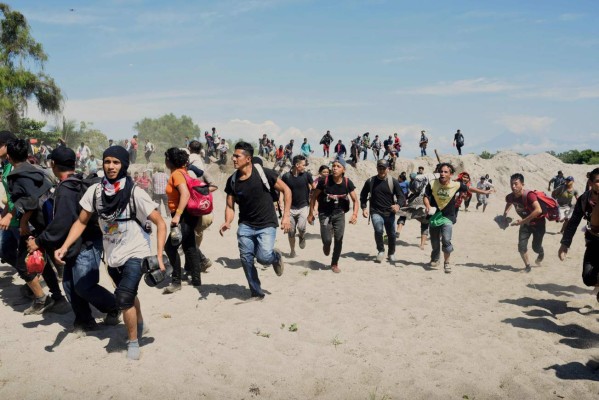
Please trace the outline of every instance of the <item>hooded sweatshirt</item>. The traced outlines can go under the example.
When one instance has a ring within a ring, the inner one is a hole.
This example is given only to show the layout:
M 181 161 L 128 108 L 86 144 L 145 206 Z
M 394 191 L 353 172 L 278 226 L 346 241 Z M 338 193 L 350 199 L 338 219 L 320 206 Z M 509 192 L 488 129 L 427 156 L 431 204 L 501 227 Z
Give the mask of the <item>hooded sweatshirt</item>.
M 65 241 L 71 227 L 78 218 L 81 210 L 79 203 L 83 193 L 82 181 L 83 177 L 82 174 L 75 174 L 70 177 L 62 181 L 57 187 L 54 194 L 54 217 L 52 221 L 36 239 L 36 244 L 40 247 L 46 250 L 54 250 L 60 247 Z M 65 258 L 69 258 L 77 256 L 80 250 L 81 246 L 88 246 L 92 241 L 102 241 L 102 233 L 96 219 L 92 218 L 89 222 L 81 237 L 69 249 Z
M 42 168 L 33 165 L 27 162 L 22 162 L 11 171 L 7 178 L 8 187 L 11 198 L 17 212 L 23 214 L 29 211 L 35 211 L 29 221 L 36 230 L 43 230 L 44 226 L 43 216 L 39 209 L 39 201 L 40 197 L 48 193 L 52 187 L 52 183 Z

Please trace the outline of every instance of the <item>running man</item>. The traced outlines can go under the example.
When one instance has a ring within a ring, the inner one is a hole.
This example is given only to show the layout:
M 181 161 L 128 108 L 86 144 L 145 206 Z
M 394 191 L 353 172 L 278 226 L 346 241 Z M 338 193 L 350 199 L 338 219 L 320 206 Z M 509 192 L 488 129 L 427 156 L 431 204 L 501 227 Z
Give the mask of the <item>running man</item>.
M 510 208 L 514 205 L 516 212 L 521 218 L 511 224 L 515 226 L 519 226 L 518 250 L 525 265 L 525 271 L 530 273 L 531 269 L 528 254 L 528 243 L 532 235 L 532 249 L 537 255 L 536 263 L 539 267 L 544 258 L 544 250 L 542 244 L 546 229 L 546 223 L 542 208 L 537 196 L 534 191 L 528 191 L 524 189 L 524 175 L 517 173 L 512 175 L 510 180 L 512 192 L 506 196 L 506 204 L 503 216 L 506 217 Z
M 290 246 L 290 258 L 296 257 L 295 248 L 295 235 L 297 228 L 299 241 L 299 248 L 304 250 L 306 243 L 305 236 L 307 219 L 309 211 L 309 203 L 310 191 L 313 183 L 313 179 L 310 173 L 305 171 L 306 167 L 306 158 L 302 155 L 296 155 L 293 159 L 293 165 L 290 172 L 285 173 L 281 179 L 290 188 L 292 197 L 290 215 L 290 229 L 288 233 L 288 237 Z
M 557 200 L 559 207 L 559 222 L 563 222 L 560 232 L 561 235 L 564 231 L 572 214 L 573 209 L 572 202 L 573 199 L 578 200 L 578 191 L 574 189 L 574 179 L 572 176 L 568 176 L 565 180 L 565 183 L 555 189 L 552 193 L 552 197 Z

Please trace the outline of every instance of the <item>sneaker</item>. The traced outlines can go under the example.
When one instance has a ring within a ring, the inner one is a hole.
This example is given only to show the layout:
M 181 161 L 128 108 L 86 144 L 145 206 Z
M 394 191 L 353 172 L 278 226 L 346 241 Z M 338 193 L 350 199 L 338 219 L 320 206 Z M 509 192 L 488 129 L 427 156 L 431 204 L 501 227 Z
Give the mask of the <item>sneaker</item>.
M 444 272 L 447 273 L 451 273 L 452 271 L 451 264 L 449 262 L 445 262 L 444 265 Z
M 439 265 L 439 260 L 431 260 L 430 263 L 429 263 L 432 268 L 437 268 Z
M 274 251 L 278 258 L 273 264 L 273 267 L 277 276 L 281 276 L 283 274 L 284 268 L 284 262 L 282 254 L 278 249 Z
M 390 254 L 392 255 L 389 255 L 389 260 L 391 263 L 395 263 L 397 260 L 395 255 L 394 254 Z
M 304 249 L 306 245 L 306 241 L 304 236 L 300 236 L 299 239 L 299 247 L 300 249 Z
M 544 258 L 544 254 L 539 254 L 535 261 L 535 263 L 537 266 L 541 266 L 541 264 Z
M 339 265 L 332 265 L 331 268 L 332 272 L 336 273 L 340 273 L 341 271 L 339 267 L 337 266 Z
M 67 299 L 63 296 L 59 297 L 61 298 L 55 299 L 54 300 L 54 304 L 49 311 L 50 311 L 57 314 L 65 314 L 69 313 L 72 309 L 71 305 L 70 304 Z
M 205 272 L 212 266 L 212 262 L 210 259 L 206 258 L 201 264 L 200 266 L 200 270 L 201 272 Z
M 171 294 L 181 290 L 181 284 L 179 283 L 171 283 L 170 285 L 165 288 L 164 287 L 163 294 Z
M 379 252 L 376 257 L 376 261 L 377 263 L 381 263 L 385 256 L 385 253 L 383 252 Z
M 532 270 L 531 265 L 526 265 L 524 270 L 528 273 L 532 271 L 530 270 Z
M 296 256 L 296 252 L 293 250 L 292 250 L 289 255 L 289 258 L 295 258 Z
M 46 295 L 42 297 L 33 301 L 31 306 L 24 311 L 24 315 L 39 315 L 41 314 L 53 306 L 55 302 L 50 296 Z
M 108 312 L 104 319 L 104 324 L 106 325 L 110 325 L 115 326 L 113 325 L 118 325 L 120 322 L 121 311 L 119 310 Z
M 323 252 L 325 256 L 328 256 L 330 253 L 331 249 L 331 245 L 329 244 L 327 245 L 323 245 Z

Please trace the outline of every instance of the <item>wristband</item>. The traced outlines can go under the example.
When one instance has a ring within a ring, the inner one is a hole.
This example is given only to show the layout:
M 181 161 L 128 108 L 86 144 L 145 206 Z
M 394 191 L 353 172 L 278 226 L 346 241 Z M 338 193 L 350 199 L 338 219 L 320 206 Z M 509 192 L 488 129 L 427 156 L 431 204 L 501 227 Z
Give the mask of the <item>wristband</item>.
M 183 214 L 183 210 L 177 209 L 176 212 L 176 214 L 182 215 Z

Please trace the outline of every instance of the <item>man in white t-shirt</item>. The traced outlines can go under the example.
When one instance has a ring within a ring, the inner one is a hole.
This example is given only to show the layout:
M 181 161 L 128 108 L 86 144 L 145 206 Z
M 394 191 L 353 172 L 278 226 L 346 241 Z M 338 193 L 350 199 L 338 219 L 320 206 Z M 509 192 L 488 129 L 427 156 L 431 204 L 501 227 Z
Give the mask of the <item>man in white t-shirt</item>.
M 82 142 L 77 150 L 77 154 L 80 168 L 84 168 L 86 163 L 88 159 L 91 154 L 91 151 L 89 147 L 83 142 Z
M 134 186 L 131 177 L 126 175 L 129 164 L 129 154 L 122 146 L 112 146 L 105 150 L 103 157 L 103 166 L 105 177 L 101 183 L 90 186 L 83 196 L 80 202 L 82 209 L 78 219 L 73 225 L 62 247 L 55 252 L 55 258 L 60 262 L 69 248 L 81 235 L 96 213 L 98 217 L 98 222 L 103 235 L 103 247 L 109 274 L 116 287 L 115 294 L 117 306 L 122 312 L 128 336 L 127 347 L 127 358 L 138 360 L 140 356 L 138 337 L 147 332 L 147 323 L 145 327 L 137 293 L 142 274 L 141 267 L 142 259 L 152 255 L 150 244 L 150 235 L 143 227 L 149 220 L 157 226 L 157 254 L 162 255 L 166 238 L 166 225 L 159 212 L 156 204 L 143 189 Z M 161 257 L 157 258 L 160 270 L 166 271 Z

